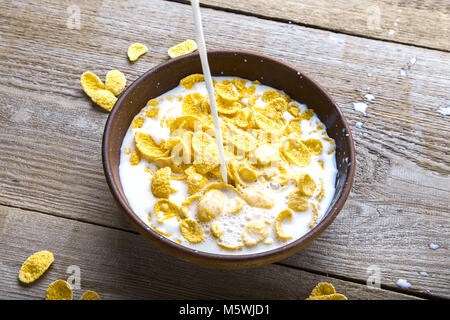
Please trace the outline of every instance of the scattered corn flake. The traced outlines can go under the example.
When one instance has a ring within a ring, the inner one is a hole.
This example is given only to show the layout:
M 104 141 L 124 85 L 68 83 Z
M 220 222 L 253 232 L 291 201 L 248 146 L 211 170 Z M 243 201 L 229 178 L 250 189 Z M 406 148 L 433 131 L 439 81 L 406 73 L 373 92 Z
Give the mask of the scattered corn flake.
M 198 203 L 197 208 L 197 219 L 202 222 L 207 222 L 219 216 L 223 212 L 226 200 L 225 194 L 221 191 L 216 189 L 212 189 L 205 193 L 205 194 Z
M 310 295 L 306 300 L 347 300 L 347 299 L 344 295 L 336 293 L 334 286 L 332 284 L 324 282 L 322 282 L 317 284 L 315 288 L 312 291 Z
M 291 162 L 300 167 L 304 167 L 310 164 L 312 160 L 312 154 L 310 150 L 303 142 L 298 139 L 293 138 L 289 138 L 284 141 L 281 149 L 284 154 Z
M 44 250 L 45 251 L 40 251 L 35 253 L 26 259 L 21 268 L 19 272 L 19 280 L 24 283 L 30 283 L 38 279 L 50 266 L 54 262 L 54 257 L 52 253 L 48 251 Z
M 139 152 L 141 156 L 151 161 L 153 161 L 159 158 L 166 157 L 169 153 L 169 151 L 164 151 L 158 146 L 150 135 L 140 131 L 136 133 L 134 138 L 136 147 Z
M 235 243 L 233 244 L 227 243 L 222 239 L 224 238 L 220 238 L 220 239 L 216 241 L 216 244 L 224 249 L 225 249 L 229 251 L 234 251 L 242 249 L 243 245 L 242 243 Z
M 249 97 L 248 101 L 248 105 L 252 107 L 254 107 L 256 103 L 256 100 L 258 100 L 258 98 L 262 95 L 258 94 L 253 94 L 253 95 Z
M 102 81 L 98 78 L 98 76 L 93 73 L 89 71 L 82 73 L 80 80 L 81 85 L 85 93 L 91 98 L 92 98 L 94 92 L 100 90 L 105 90 L 105 86 Z
M 318 218 L 318 209 L 315 203 L 313 201 L 312 205 L 313 209 L 313 217 L 308 226 L 310 228 L 312 228 L 316 222 Z
M 146 117 L 151 118 L 157 118 L 159 113 L 159 108 L 157 107 L 151 107 L 149 108 L 145 111 Z
M 254 120 L 257 127 L 258 128 L 267 131 L 267 132 L 279 135 L 280 134 L 283 126 L 258 112 L 254 112 L 252 115 L 252 119 Z
M 266 221 L 260 220 L 255 221 L 251 222 L 244 227 L 244 231 L 242 233 L 242 239 L 245 245 L 248 246 L 254 246 L 265 239 L 269 234 L 269 225 Z
M 145 119 L 144 118 L 140 116 L 136 116 L 133 120 L 131 125 L 131 129 L 140 128 L 141 128 L 144 123 Z
M 147 103 L 146 106 L 155 107 L 157 107 L 161 101 L 163 99 L 161 98 L 157 99 L 153 98 L 154 99 L 150 99 Z
M 126 78 L 124 74 L 118 70 L 110 70 L 106 75 L 105 84 L 105 88 L 110 91 L 116 96 L 117 96 L 122 93 L 126 85 Z
M 174 46 L 168 49 L 168 54 L 170 58 L 174 58 L 183 55 L 196 51 L 198 47 L 196 42 L 193 40 L 187 40 Z
M 310 120 L 314 115 L 314 110 L 312 109 L 308 109 L 306 110 L 299 115 L 298 119 L 301 120 Z
M 267 102 L 266 103 L 272 100 L 282 97 L 281 93 L 278 91 L 274 89 L 268 89 L 263 93 L 262 98 L 263 102 Z
M 242 208 L 244 204 L 243 200 L 239 197 L 233 197 L 227 201 L 226 210 L 225 208 L 226 213 L 231 214 L 235 214 L 239 212 Z
M 135 166 L 139 164 L 141 160 L 141 158 L 139 153 L 136 148 L 131 155 L 130 158 L 130 164 L 133 166 Z
M 88 290 L 84 292 L 80 299 L 81 300 L 101 300 L 101 299 L 97 292 L 90 290 Z
M 332 146 L 329 152 L 328 153 L 329 155 L 333 153 L 334 153 L 336 147 L 334 139 L 327 137 L 323 138 L 323 139 L 330 142 Z
M 195 132 L 192 138 L 192 147 L 194 151 L 194 161 L 193 163 L 197 172 L 201 174 L 205 174 L 211 171 L 215 168 L 219 166 L 219 161 L 218 148 L 215 139 L 208 134 L 203 132 Z
M 309 206 L 308 198 L 302 194 L 302 193 L 297 190 L 298 191 L 294 191 L 289 194 L 288 207 L 293 210 L 296 211 L 303 212 L 308 210 Z
M 141 56 L 147 52 L 148 52 L 148 48 L 144 45 L 139 43 L 133 43 L 133 44 L 129 46 L 127 54 L 130 61 L 134 62 L 135 61 Z
M 288 219 L 291 220 L 293 215 L 292 210 L 288 209 L 286 209 L 280 212 L 275 220 L 275 232 L 278 238 L 283 241 L 287 240 L 292 238 L 292 236 L 287 235 L 282 231 L 281 224 L 284 220 Z
M 282 98 L 275 98 L 277 99 L 270 100 L 268 103 L 261 107 L 255 107 L 255 111 L 259 112 L 269 118 L 275 121 L 276 121 L 280 120 L 283 114 L 286 110 L 287 109 L 287 105 L 286 101 Z
M 290 105 L 289 103 L 287 110 L 292 116 L 297 117 L 299 115 L 300 111 L 300 110 L 296 104 L 292 103 Z
M 261 82 L 259 80 L 255 80 L 251 82 L 254 84 L 262 85 L 261 84 Z
M 317 186 L 313 178 L 308 174 L 304 174 L 299 177 L 298 178 L 296 182 L 299 189 L 299 192 L 308 197 L 312 197 L 314 194 L 315 189 L 316 191 Z
M 209 180 L 204 176 L 198 173 L 194 172 L 187 176 L 186 182 L 188 186 L 188 191 L 190 195 L 192 195 L 198 192 L 206 186 L 209 182 Z
M 223 228 L 222 224 L 218 221 L 214 221 L 211 225 L 210 227 L 211 233 L 213 236 L 219 239 L 223 236 Z
M 117 101 L 117 99 L 114 95 L 113 93 L 108 90 L 104 89 L 100 90 L 97 90 L 93 92 L 91 97 L 93 102 L 95 103 L 104 109 L 108 111 L 111 111 Z
M 241 177 L 246 180 L 249 181 L 253 182 L 256 181 L 258 176 L 256 171 L 251 168 L 247 167 L 241 167 L 238 172 Z
M 55 282 L 51 283 L 48 287 L 46 291 L 46 300 L 72 300 L 73 298 L 73 294 L 72 289 L 69 283 L 68 283 L 64 280 L 56 280 Z
M 247 188 L 241 192 L 240 193 L 241 196 L 250 206 L 258 208 L 268 209 L 272 208 L 275 204 L 275 200 L 274 199 L 269 193 L 259 189 L 252 187 L 248 188 Z
M 348 300 L 344 295 L 336 293 L 337 294 L 326 295 L 311 297 L 310 297 L 305 300 Z
M 230 103 L 237 101 L 239 98 L 239 93 L 235 91 L 232 84 L 231 83 L 227 84 L 218 83 L 215 87 L 215 91 L 220 98 L 227 102 L 232 102 Z
M 159 223 L 163 223 L 165 220 L 170 219 L 175 217 L 179 221 L 181 217 L 179 213 L 181 209 L 180 207 L 171 201 L 167 199 L 158 199 L 154 205 L 154 213 L 156 217 L 156 219 Z
M 191 243 L 199 243 L 203 241 L 205 237 L 205 235 L 203 229 L 200 224 L 198 224 L 195 220 L 189 219 L 183 219 L 179 226 L 180 230 L 181 233 L 184 238 Z
M 231 124 L 227 124 L 226 130 L 222 130 L 223 138 L 225 141 L 229 142 L 237 148 L 245 152 L 250 152 L 256 149 L 258 144 L 256 138 L 246 131 L 238 128 Z
M 170 167 L 165 167 L 156 171 L 153 177 L 152 178 L 151 185 L 151 189 L 152 193 L 155 197 L 168 199 L 170 194 L 174 191 L 171 187 L 170 185 L 171 177 L 171 172 L 172 172 Z
M 180 80 L 180 85 L 182 85 L 185 89 L 189 90 L 193 88 L 196 83 L 202 82 L 206 81 L 204 80 L 204 76 L 205 75 L 196 73 L 197 74 L 192 74 L 188 76 L 187 76 Z
M 200 96 L 190 93 L 185 96 L 183 101 L 182 104 L 182 114 L 186 116 L 189 115 L 191 116 L 195 116 L 201 119 L 204 119 L 205 115 L 206 114 L 203 114 L 201 110 L 201 106 L 203 102 L 203 98 L 200 94 Z
M 165 236 L 165 237 L 169 237 L 172 235 L 170 234 L 165 232 L 159 229 L 155 226 L 152 223 L 151 225 L 150 216 L 149 214 L 149 219 L 150 225 L 153 230 L 159 234 Z
M 323 147 L 322 142 L 318 139 L 310 139 L 302 141 L 311 151 L 313 155 L 319 155 L 322 153 Z

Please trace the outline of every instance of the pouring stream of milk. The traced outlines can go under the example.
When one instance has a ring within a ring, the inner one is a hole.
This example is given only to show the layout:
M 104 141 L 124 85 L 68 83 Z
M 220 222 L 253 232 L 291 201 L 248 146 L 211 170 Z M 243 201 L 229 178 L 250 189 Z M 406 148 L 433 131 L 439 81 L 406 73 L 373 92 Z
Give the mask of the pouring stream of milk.
M 220 161 L 220 170 L 223 181 L 227 184 L 227 171 L 225 157 L 224 155 L 223 142 L 219 124 L 219 120 L 215 101 L 213 84 L 207 57 L 205 41 L 204 38 L 200 11 L 199 0 L 191 0 L 197 39 L 199 53 L 203 72 L 210 103 L 211 114 L 212 114 L 214 125 L 215 127 L 216 139 L 218 146 Z

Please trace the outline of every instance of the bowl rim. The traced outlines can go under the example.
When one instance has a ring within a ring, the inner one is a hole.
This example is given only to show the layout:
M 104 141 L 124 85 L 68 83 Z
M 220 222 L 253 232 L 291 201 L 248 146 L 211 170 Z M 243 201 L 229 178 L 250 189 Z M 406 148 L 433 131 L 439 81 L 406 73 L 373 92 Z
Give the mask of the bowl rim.
M 154 243 L 160 242 L 168 247 L 158 246 L 163 249 L 171 248 L 170 253 L 178 252 L 184 256 L 193 255 L 205 262 L 219 262 L 227 264 L 256 261 L 273 257 L 281 256 L 285 253 L 295 252 L 305 247 L 323 233 L 336 217 L 343 207 L 350 193 L 354 179 L 356 168 L 356 154 L 353 137 L 348 123 L 345 118 L 343 113 L 339 106 L 327 91 L 308 75 L 284 62 L 258 53 L 242 50 L 208 50 L 207 55 L 244 55 L 251 56 L 280 65 L 295 72 L 300 72 L 303 78 L 312 83 L 315 87 L 330 103 L 336 110 L 348 135 L 343 137 L 350 147 L 348 156 L 349 160 L 347 175 L 340 194 L 333 206 L 329 207 L 325 216 L 313 228 L 300 238 L 279 247 L 269 250 L 256 253 L 244 254 L 224 254 L 212 253 L 193 249 L 177 243 L 159 234 L 154 230 L 146 225 L 132 210 L 128 208 L 127 202 L 119 193 L 112 177 L 108 148 L 112 134 L 112 123 L 122 104 L 127 98 L 127 93 L 132 92 L 145 79 L 152 76 L 152 74 L 168 65 L 176 63 L 184 59 L 189 59 L 200 54 L 196 52 L 184 55 L 164 62 L 153 67 L 145 72 L 129 85 L 121 95 L 109 115 L 105 125 L 102 141 L 102 161 L 106 180 L 110 190 L 116 202 L 125 216 L 140 233 Z M 190 261 L 201 265 L 198 261 Z

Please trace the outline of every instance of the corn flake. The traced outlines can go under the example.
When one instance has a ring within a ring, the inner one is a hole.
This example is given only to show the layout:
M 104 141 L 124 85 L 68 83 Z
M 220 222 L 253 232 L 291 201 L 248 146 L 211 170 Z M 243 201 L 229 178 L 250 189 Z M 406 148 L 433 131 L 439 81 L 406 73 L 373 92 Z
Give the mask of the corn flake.
M 206 186 L 209 182 L 209 180 L 204 176 L 198 173 L 194 172 L 187 176 L 186 182 L 188 186 L 188 193 L 192 195 L 198 192 Z
M 84 292 L 80 299 L 81 300 L 101 300 L 101 299 L 97 292 L 90 290 L 88 290 Z
M 311 160 L 312 160 L 311 155 L 312 155 L 310 149 L 306 147 L 304 143 L 298 139 L 288 138 L 283 143 L 282 147 L 282 151 L 284 154 L 291 162 L 300 167 L 304 167 L 310 164 Z
M 181 218 L 179 213 L 181 209 L 180 208 L 180 207 L 171 201 L 170 201 L 166 199 L 159 199 L 154 205 L 154 211 L 156 218 L 156 219 L 159 223 L 163 223 L 164 221 L 175 217 L 178 221 Z
M 309 140 L 302 141 L 311 151 L 313 155 L 319 155 L 322 153 L 323 147 L 322 142 L 318 139 L 307 139 Z
M 227 84 L 219 83 L 215 85 L 215 91 L 220 98 L 227 102 L 232 102 L 230 103 L 237 101 L 240 97 L 238 92 L 237 92 L 233 89 L 233 85 L 230 83 Z
M 98 76 L 91 72 L 87 71 L 82 74 L 80 80 L 81 85 L 85 93 L 91 98 L 92 98 L 94 92 L 98 90 L 104 90 L 105 86 L 102 81 L 98 78 Z
M 255 107 L 255 110 L 260 113 L 265 115 L 267 117 L 276 121 L 278 121 L 286 110 L 287 109 L 287 105 L 286 101 L 282 98 L 275 98 L 277 99 L 270 100 L 265 106 L 261 107 Z
M 110 91 L 116 96 L 118 96 L 124 89 L 126 85 L 126 78 L 124 74 L 118 70 L 110 70 L 106 75 L 105 84 L 105 88 Z
M 135 166 L 139 164 L 141 160 L 141 158 L 139 152 L 135 149 L 131 155 L 130 158 L 130 164 L 133 166 Z
M 26 259 L 21 268 L 19 272 L 19 280 L 24 283 L 30 283 L 38 279 L 50 266 L 54 262 L 54 257 L 52 253 L 44 250 L 45 251 L 40 251 L 35 253 Z
M 244 230 L 242 233 L 242 239 L 245 245 L 250 246 L 254 246 L 265 239 L 269 234 L 269 224 L 265 221 L 259 220 L 257 221 L 251 222 L 245 226 Z
M 229 214 L 235 214 L 239 212 L 242 208 L 244 204 L 243 200 L 239 197 L 233 197 L 227 201 L 225 212 Z
M 147 52 L 148 52 L 148 48 L 144 45 L 139 43 L 134 43 L 128 47 L 128 56 L 129 60 L 133 62 L 135 61 L 141 56 Z
M 46 291 L 46 300 L 72 300 L 73 298 L 73 294 L 72 289 L 69 283 L 68 283 L 64 280 L 56 280 L 55 282 L 51 283 L 48 287 Z
M 170 194 L 171 193 L 175 191 L 170 187 L 171 175 L 171 168 L 169 167 L 165 167 L 156 171 L 153 177 L 152 178 L 151 185 L 151 189 L 152 193 L 155 197 L 168 199 Z
M 164 151 L 158 146 L 150 135 L 143 132 L 136 132 L 134 139 L 136 147 L 139 152 L 141 156 L 151 161 L 153 161 L 159 158 L 166 157 L 169 153 L 169 151 Z
M 240 192 L 241 196 L 250 206 L 258 208 L 269 209 L 273 207 L 275 203 L 275 202 L 273 198 L 269 193 L 259 189 L 252 187 L 250 187 Z
M 197 43 L 193 40 L 187 40 L 174 46 L 168 49 L 168 54 L 170 58 L 174 58 L 183 55 L 193 52 L 198 49 Z
M 247 167 L 241 167 L 238 172 L 241 177 L 246 180 L 249 181 L 253 182 L 256 181 L 258 176 L 256 171 L 251 168 Z
M 289 194 L 288 207 L 291 209 L 295 211 L 303 212 L 308 210 L 309 206 L 308 198 L 298 191 L 294 191 Z
M 204 82 L 204 75 L 202 74 L 200 74 L 196 73 L 198 74 L 192 74 L 180 80 L 180 86 L 181 84 L 184 88 L 189 90 L 193 88 L 196 83 L 200 82 Z
M 324 282 L 322 282 L 317 284 L 315 288 L 312 291 L 310 295 L 306 300 L 347 300 L 347 299 L 344 295 L 336 293 L 334 286 L 332 284 Z
M 312 197 L 314 194 L 315 189 L 316 191 L 317 186 L 313 178 L 308 174 L 302 174 L 297 180 L 297 185 L 299 189 L 299 192 L 308 197 Z
M 219 239 L 223 236 L 223 229 L 222 224 L 218 221 L 214 221 L 211 225 L 210 227 L 211 233 L 213 236 Z
M 97 90 L 93 92 L 92 93 L 92 101 L 104 109 L 108 111 L 111 111 L 117 101 L 117 99 L 114 95 L 113 93 L 108 90 Z
M 292 210 L 288 209 L 286 209 L 280 212 L 275 220 L 275 231 L 278 238 L 283 241 L 286 240 L 290 239 L 293 237 L 287 235 L 282 231 L 281 224 L 284 220 L 288 219 L 291 220 L 293 215 Z
M 217 144 L 214 138 L 207 134 L 203 132 L 195 132 L 192 138 L 192 147 L 194 150 L 194 164 L 195 168 L 198 173 L 205 174 L 211 171 L 219 165 L 219 161 L 218 150 Z
M 213 189 L 205 193 L 205 194 L 198 203 L 197 208 L 197 217 L 199 221 L 203 222 L 207 222 L 219 216 L 223 212 L 226 199 L 225 195 L 221 190 Z
M 179 226 L 180 230 L 181 233 L 184 238 L 191 243 L 199 243 L 203 241 L 205 237 L 205 235 L 203 229 L 200 224 L 198 224 L 195 220 L 189 219 L 183 219 Z
M 131 125 L 131 129 L 140 128 L 143 126 L 145 120 L 144 118 L 140 116 L 136 116 L 133 120 Z

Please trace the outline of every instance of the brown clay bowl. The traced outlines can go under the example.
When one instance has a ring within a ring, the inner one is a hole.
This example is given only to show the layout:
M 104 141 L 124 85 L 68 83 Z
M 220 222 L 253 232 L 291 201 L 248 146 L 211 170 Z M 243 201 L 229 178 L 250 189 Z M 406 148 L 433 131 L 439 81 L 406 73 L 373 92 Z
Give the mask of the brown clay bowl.
M 247 52 L 225 51 L 208 51 L 208 57 L 212 75 L 237 76 L 251 80 L 257 79 L 264 84 L 284 91 L 295 100 L 306 104 L 313 109 L 320 119 L 326 125 L 328 135 L 335 140 L 338 172 L 336 182 L 336 192 L 326 215 L 310 232 L 297 240 L 276 249 L 256 254 L 226 255 L 201 252 L 183 246 L 161 236 L 146 225 L 131 209 L 124 194 L 119 177 L 120 150 L 123 138 L 133 118 L 145 105 L 149 99 L 154 98 L 177 86 L 182 78 L 193 73 L 203 73 L 198 53 L 190 54 L 170 60 L 155 67 L 145 73 L 135 81 L 123 92 L 109 116 L 104 130 L 102 155 L 104 170 L 107 182 L 115 200 L 127 218 L 138 231 L 159 248 L 183 260 L 209 267 L 229 269 L 248 268 L 276 262 L 289 256 L 307 246 L 325 230 L 340 212 L 350 192 L 355 172 L 355 149 L 350 129 L 340 109 L 328 93 L 308 76 L 281 62 L 258 54 Z

